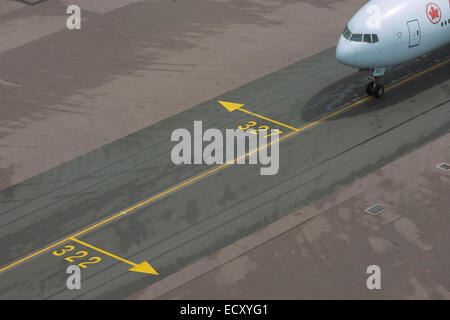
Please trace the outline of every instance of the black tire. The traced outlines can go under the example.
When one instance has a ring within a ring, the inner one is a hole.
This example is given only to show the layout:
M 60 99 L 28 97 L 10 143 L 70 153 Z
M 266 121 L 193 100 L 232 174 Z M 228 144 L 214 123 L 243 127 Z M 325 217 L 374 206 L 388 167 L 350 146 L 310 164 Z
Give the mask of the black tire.
M 374 95 L 374 93 L 375 83 L 372 81 L 368 83 L 366 87 L 366 93 L 370 96 Z
M 383 96 L 384 94 L 385 89 L 383 85 L 379 84 L 380 85 L 376 85 L 374 89 L 374 96 L 377 98 L 379 98 Z

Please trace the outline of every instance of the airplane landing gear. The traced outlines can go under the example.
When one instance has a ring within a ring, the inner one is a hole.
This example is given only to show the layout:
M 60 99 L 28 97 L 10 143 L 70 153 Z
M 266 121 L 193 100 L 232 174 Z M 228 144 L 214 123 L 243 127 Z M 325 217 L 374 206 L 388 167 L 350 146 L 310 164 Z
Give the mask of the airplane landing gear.
M 370 96 L 374 95 L 373 96 L 377 98 L 383 97 L 385 89 L 384 86 L 381 82 L 380 78 L 384 75 L 385 69 L 383 68 L 377 68 L 373 70 L 373 75 L 369 77 L 369 82 L 366 87 L 366 93 Z
M 366 88 L 366 92 L 369 96 L 373 96 L 372 95 L 377 98 L 383 97 L 385 88 L 384 87 L 382 84 L 377 84 L 376 81 L 370 81 L 367 86 Z

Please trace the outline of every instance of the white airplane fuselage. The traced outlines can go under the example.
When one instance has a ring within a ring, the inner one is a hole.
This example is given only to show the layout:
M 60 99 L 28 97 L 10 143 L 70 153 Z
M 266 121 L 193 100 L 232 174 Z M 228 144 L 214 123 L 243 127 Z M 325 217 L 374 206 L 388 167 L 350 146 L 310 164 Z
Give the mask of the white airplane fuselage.
M 346 29 L 339 39 L 336 51 L 336 58 L 342 63 L 360 69 L 372 69 L 383 68 L 403 63 L 450 43 L 450 0 L 371 0 L 358 11 L 349 22 Z

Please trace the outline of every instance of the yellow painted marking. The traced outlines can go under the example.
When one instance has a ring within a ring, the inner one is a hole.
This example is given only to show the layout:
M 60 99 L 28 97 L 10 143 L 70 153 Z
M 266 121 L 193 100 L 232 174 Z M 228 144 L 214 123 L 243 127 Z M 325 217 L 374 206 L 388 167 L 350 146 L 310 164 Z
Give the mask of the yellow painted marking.
M 99 248 L 80 240 L 73 237 L 70 237 L 70 241 L 71 240 L 80 244 L 84 246 L 92 249 L 101 253 L 128 264 L 134 266 L 128 271 L 132 271 L 158 275 L 158 274 L 154 268 L 146 261 L 143 262 L 139 264 L 137 264 L 133 262 L 120 257 L 104 250 Z
M 251 115 L 265 120 L 279 125 L 290 129 L 296 131 L 299 129 L 291 126 L 272 119 L 252 112 L 242 108 L 245 104 L 240 104 L 223 101 L 217 101 L 229 111 L 231 112 L 235 110 L 238 110 Z
M 348 106 L 342 108 L 318 120 L 314 122 L 308 124 L 298 129 L 298 132 L 300 132 L 315 126 L 328 120 L 335 117 L 339 114 L 349 110 L 350 109 L 371 99 L 373 99 L 373 97 L 369 96 L 356 102 Z
M 194 183 L 199 180 L 218 171 L 240 159 L 243 157 L 247 157 L 261 149 L 269 146 L 273 143 L 279 142 L 292 136 L 322 123 L 371 99 L 374 97 L 368 96 L 348 106 L 342 108 L 312 123 L 306 125 L 300 128 L 296 128 L 288 126 L 288 128 L 292 128 L 293 131 L 272 142 L 250 152 L 240 157 L 206 171 L 205 172 L 186 181 L 172 187 L 165 191 L 139 203 L 106 219 L 100 221 L 76 233 L 28 255 L 7 265 L 0 269 L 0 273 L 41 254 L 51 249 L 59 246 L 67 241 L 71 240 L 72 237 L 77 237 L 88 232 L 93 230 L 134 210 L 144 206 L 168 194 L 179 190 L 185 186 Z M 425 70 L 417 74 L 411 76 L 385 89 L 388 90 L 397 87 L 418 77 L 428 72 L 432 71 L 449 63 L 450 59 L 447 60 Z M 242 105 L 238 104 L 228 103 L 228 107 L 235 110 L 239 109 L 243 112 Z M 262 116 L 254 114 L 248 111 L 244 111 L 245 112 L 262 118 Z M 223 106 L 224 101 L 219 101 Z M 274 122 L 267 118 L 266 120 Z M 279 124 L 285 126 L 284 124 L 278 123 Z
M 2 272 L 15 266 L 38 255 L 58 246 L 70 239 L 66 238 L 48 246 L 44 248 L 26 256 L 0 269 L 0 272 Z
M 392 85 L 388 88 L 387 87 L 385 91 L 391 90 L 401 85 L 419 77 L 429 72 L 437 69 L 449 63 L 450 63 L 450 59 L 448 59 L 444 61 L 427 69 L 413 75 L 407 78 Z
M 239 109 L 245 105 L 243 104 L 234 103 L 230 102 L 222 101 L 219 100 L 218 102 L 225 108 L 230 112 L 234 111 L 235 110 Z

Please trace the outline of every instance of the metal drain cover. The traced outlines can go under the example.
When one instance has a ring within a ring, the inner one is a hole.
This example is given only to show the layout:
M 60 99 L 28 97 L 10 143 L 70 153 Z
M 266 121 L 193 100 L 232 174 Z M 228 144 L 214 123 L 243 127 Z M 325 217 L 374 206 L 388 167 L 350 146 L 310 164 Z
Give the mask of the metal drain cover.
M 441 164 L 437 166 L 438 168 L 443 170 L 448 171 L 450 170 L 450 164 L 445 163 L 441 163 Z
M 372 215 L 377 215 L 387 210 L 387 207 L 386 207 L 382 205 L 377 203 L 378 204 L 375 204 L 365 210 L 364 211 Z
M 48 1 L 46 0 L 15 0 L 15 1 L 23 3 L 29 5 L 35 5 L 45 1 Z

